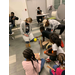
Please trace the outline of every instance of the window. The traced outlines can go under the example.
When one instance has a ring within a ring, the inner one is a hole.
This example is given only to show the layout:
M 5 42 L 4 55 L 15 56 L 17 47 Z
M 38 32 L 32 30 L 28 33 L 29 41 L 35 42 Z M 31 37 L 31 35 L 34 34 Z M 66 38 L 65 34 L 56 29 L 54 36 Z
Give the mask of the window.
M 58 8 L 60 4 L 60 0 L 54 0 L 54 8 L 57 9 L 58 9 Z
M 65 4 L 65 0 L 62 0 L 62 4 Z

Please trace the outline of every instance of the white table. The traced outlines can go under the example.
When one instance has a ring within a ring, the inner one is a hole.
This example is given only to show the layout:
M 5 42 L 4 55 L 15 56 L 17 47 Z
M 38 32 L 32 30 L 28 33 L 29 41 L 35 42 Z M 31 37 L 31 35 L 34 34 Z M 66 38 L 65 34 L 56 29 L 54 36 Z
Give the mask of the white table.
M 39 16 L 46 16 L 50 13 L 45 13 L 47 14 L 36 15 Z

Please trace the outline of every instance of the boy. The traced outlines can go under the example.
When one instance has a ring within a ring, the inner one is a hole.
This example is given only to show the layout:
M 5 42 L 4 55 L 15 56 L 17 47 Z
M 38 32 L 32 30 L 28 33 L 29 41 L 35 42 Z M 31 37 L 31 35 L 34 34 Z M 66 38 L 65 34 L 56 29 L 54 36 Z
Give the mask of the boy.
M 45 41 L 45 37 L 49 39 L 50 32 L 45 30 L 45 28 L 44 27 L 40 27 L 40 32 L 43 34 L 41 35 L 43 38 L 43 43 Z
M 18 20 L 19 18 L 15 16 L 14 17 L 14 12 L 11 12 L 11 17 L 9 14 L 9 22 L 11 22 L 10 28 L 9 26 L 10 31 L 9 35 L 13 34 L 12 33 L 12 28 L 15 27 L 15 20 Z

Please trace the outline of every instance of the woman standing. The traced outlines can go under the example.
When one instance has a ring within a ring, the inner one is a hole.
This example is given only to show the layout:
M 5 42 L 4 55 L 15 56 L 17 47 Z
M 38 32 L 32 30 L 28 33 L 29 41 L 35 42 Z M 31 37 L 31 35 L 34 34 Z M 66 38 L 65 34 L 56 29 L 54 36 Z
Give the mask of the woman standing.
M 30 42 L 33 41 L 34 41 L 34 37 L 32 33 L 31 32 L 31 27 L 30 23 L 32 23 L 32 18 L 27 18 L 27 19 L 21 22 L 20 26 L 20 30 L 23 38 L 26 43 L 26 46 L 27 48 L 30 47 Z

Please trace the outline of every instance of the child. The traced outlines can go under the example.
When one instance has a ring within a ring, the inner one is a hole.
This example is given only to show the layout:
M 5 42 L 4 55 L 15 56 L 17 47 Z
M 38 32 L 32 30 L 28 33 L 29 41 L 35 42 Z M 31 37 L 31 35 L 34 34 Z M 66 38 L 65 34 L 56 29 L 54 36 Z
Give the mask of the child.
M 26 73 L 26 75 L 39 75 L 39 74 L 41 71 L 44 65 L 45 61 L 45 59 L 40 59 L 36 60 L 35 56 L 32 50 L 28 48 L 27 49 L 23 51 L 23 55 L 25 59 L 26 57 L 26 61 L 24 61 L 23 60 L 22 65 Z
M 51 33 L 50 36 L 50 41 L 52 44 L 52 48 L 51 46 L 46 50 L 45 54 L 51 57 L 48 59 L 46 59 L 50 61 L 49 59 L 50 59 L 54 61 L 56 60 L 58 54 L 61 53 L 65 54 L 65 53 L 61 47 L 61 39 L 59 39 L 59 36 L 55 33 Z M 50 50 L 51 50 L 51 51 L 50 52 Z M 52 51 L 53 51 L 53 52 L 52 53 Z
M 40 27 L 40 32 L 42 33 L 43 41 L 44 42 L 45 41 L 45 37 L 49 39 L 50 32 L 45 30 L 45 28 L 44 27 Z
M 42 16 L 37 16 L 38 25 L 40 22 L 42 22 L 43 18 Z M 41 11 L 40 7 L 37 7 L 37 15 L 41 15 L 42 13 L 42 9 Z M 39 20 L 40 18 L 41 20 L 42 21 Z
M 46 20 L 45 18 L 45 22 L 43 24 L 44 27 L 49 26 L 47 25 L 51 26 L 51 30 L 52 28 L 54 32 L 56 28 L 57 29 L 60 29 L 59 37 L 61 38 L 61 34 L 62 34 L 65 28 L 65 25 L 62 25 L 61 23 L 56 20 L 50 19 Z
M 54 65 L 53 67 L 55 70 L 55 72 L 52 68 L 52 70 L 50 69 L 49 71 L 51 75 L 65 75 L 65 62 L 64 64 L 65 60 L 65 55 L 61 53 L 57 56 L 57 58 L 60 64 L 58 67 L 58 65 Z
M 34 37 L 32 33 L 31 32 L 31 24 L 29 23 L 32 23 L 32 18 L 27 18 L 26 20 L 21 22 L 20 26 L 20 30 L 23 38 L 26 43 L 26 46 L 27 48 L 30 47 L 30 42 L 33 41 L 34 41 Z

